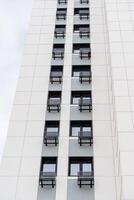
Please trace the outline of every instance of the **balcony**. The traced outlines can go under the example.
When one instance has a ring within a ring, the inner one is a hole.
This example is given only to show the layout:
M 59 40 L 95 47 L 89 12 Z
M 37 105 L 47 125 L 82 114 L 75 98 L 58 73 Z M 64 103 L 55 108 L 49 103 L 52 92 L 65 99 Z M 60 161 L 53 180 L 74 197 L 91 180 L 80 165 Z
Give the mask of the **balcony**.
M 60 112 L 61 106 L 60 107 L 61 102 L 60 98 L 49 98 L 48 101 L 47 108 L 48 112 L 52 112 L 57 111 L 55 112 Z
M 91 98 L 81 97 L 79 100 L 79 110 L 80 112 L 84 111 L 88 111 L 91 112 L 92 111 L 92 107 Z
M 50 83 L 52 84 L 56 83 L 61 84 L 62 82 L 62 77 L 63 73 L 59 71 L 51 71 L 50 76 Z
M 46 132 L 44 136 L 44 143 L 46 146 L 50 144 L 54 144 L 56 147 L 58 143 L 58 132 Z
M 67 4 L 67 0 L 58 0 L 58 4 Z
M 78 171 L 77 182 L 78 186 L 81 188 L 83 186 L 90 186 L 90 188 L 92 188 L 94 184 L 94 177 L 93 172 L 84 172 L 80 171 L 79 173 Z
M 56 28 L 55 31 L 55 35 L 54 33 L 55 37 L 56 38 L 65 38 L 65 28 Z
M 41 171 L 40 173 L 40 177 L 39 182 L 42 189 L 44 186 L 52 186 L 53 189 L 56 184 L 56 173 L 54 172 L 45 172 Z
M 89 0 L 80 0 L 80 4 L 88 4 L 89 2 Z
M 89 28 L 80 27 L 79 30 L 79 37 L 82 38 L 89 38 L 90 32 L 89 33 Z
M 91 130 L 90 132 L 88 131 L 80 131 L 78 134 L 78 144 L 80 144 L 80 146 L 88 144 L 91 146 L 93 143 L 93 136 Z
M 54 49 L 52 55 L 52 56 L 54 60 L 57 59 L 63 60 L 64 56 L 64 49 L 59 49 L 61 48 L 57 49 Z
M 86 48 L 88 49 L 84 48 L 80 48 L 79 55 L 81 60 L 84 59 L 90 59 L 91 55 L 91 53 L 90 49 Z
M 66 20 L 66 14 L 67 10 L 65 9 L 57 9 L 56 18 L 58 21 L 61 20 Z
M 79 81 L 81 84 L 85 82 L 90 83 L 91 83 L 91 71 L 81 71 L 79 74 Z
M 87 10 L 80 10 L 79 12 L 79 16 L 80 20 L 86 20 L 84 19 L 88 20 L 89 18 L 89 11 Z
M 87 3 L 87 7 L 85 7 L 84 9 L 83 4 L 79 4 L 82 5 L 78 8 L 75 8 L 74 11 L 74 23 L 75 25 L 79 24 L 83 25 L 81 24 L 85 25 L 83 24 L 88 25 L 89 23 L 89 10 L 88 5 Z

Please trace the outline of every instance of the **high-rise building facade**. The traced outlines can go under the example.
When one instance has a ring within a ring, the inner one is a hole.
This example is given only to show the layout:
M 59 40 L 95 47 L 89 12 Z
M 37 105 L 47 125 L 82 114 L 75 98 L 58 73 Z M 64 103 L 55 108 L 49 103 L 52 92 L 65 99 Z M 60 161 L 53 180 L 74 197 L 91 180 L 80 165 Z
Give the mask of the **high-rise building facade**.
M 134 33 L 134 0 L 33 0 L 33 6 L 31 20 L 25 44 L 24 54 L 12 110 L 7 139 L 0 168 L 0 200 L 97 200 L 134 200 L 134 192 L 133 188 L 134 182 L 134 112 Z

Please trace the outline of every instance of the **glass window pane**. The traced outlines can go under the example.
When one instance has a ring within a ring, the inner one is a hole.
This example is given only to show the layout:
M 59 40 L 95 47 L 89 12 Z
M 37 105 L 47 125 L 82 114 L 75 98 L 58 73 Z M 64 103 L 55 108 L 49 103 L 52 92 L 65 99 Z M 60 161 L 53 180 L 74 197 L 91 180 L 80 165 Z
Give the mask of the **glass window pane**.
M 72 127 L 72 136 L 76 136 L 77 138 L 78 135 L 79 130 L 80 132 L 80 127 Z
M 91 132 L 91 127 L 84 127 L 82 128 L 84 132 L 85 131 Z
M 75 77 L 79 77 L 79 72 L 73 72 L 73 76 Z
M 55 172 L 56 164 L 43 164 L 43 172 Z
M 78 97 L 74 97 L 73 100 L 73 104 L 78 104 L 80 98 Z
M 47 127 L 47 132 L 58 132 L 58 127 Z
M 78 174 L 79 170 L 79 164 L 77 164 L 73 163 L 72 165 L 71 163 L 70 175 L 72 176 L 76 176 Z
M 91 163 L 84 163 L 82 164 L 83 172 L 91 172 L 92 171 L 92 167 Z

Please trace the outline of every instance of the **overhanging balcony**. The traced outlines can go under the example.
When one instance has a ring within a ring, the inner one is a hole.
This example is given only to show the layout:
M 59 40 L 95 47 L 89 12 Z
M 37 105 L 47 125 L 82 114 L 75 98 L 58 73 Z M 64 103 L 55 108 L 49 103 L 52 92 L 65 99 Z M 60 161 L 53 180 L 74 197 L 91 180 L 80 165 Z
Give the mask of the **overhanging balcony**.
M 48 112 L 54 112 L 52 111 L 60 112 L 60 106 L 61 102 L 60 99 L 56 98 L 50 99 L 52 98 L 48 99 L 48 101 L 47 108 Z
M 90 186 L 90 188 L 92 188 L 94 184 L 94 177 L 93 172 L 84 172 L 80 171 L 79 173 L 78 171 L 77 183 L 80 188 L 83 186 Z
M 54 172 L 45 172 L 41 171 L 40 173 L 40 177 L 39 182 L 41 187 L 43 188 L 45 186 L 52 186 L 50 187 L 54 188 L 56 184 L 56 173 Z
M 79 80 L 81 84 L 85 82 L 91 83 L 91 71 L 81 71 L 79 74 Z
M 79 16 L 80 20 L 88 20 L 89 18 L 89 10 L 79 10 Z
M 88 144 L 91 146 L 93 143 L 93 136 L 91 131 L 80 131 L 78 134 L 78 144 L 80 144 L 80 146 Z
M 79 110 L 80 112 L 84 111 L 88 111 L 91 112 L 92 111 L 92 107 L 91 98 L 87 98 L 81 97 L 79 100 Z
M 58 0 L 58 4 L 67 4 L 67 0 Z
M 80 0 L 80 4 L 88 4 L 89 2 L 89 0 Z
M 91 55 L 91 53 L 90 49 L 88 49 L 80 48 L 79 55 L 81 60 L 82 59 L 90 59 Z
M 56 28 L 55 31 L 55 38 L 65 38 L 65 28 Z
M 79 34 L 80 38 L 89 38 L 90 32 L 89 33 L 89 28 L 85 28 L 81 27 L 79 29 Z
M 56 18 L 58 20 L 66 20 L 66 9 L 57 9 Z
M 63 60 L 64 56 L 64 49 L 54 49 L 52 55 L 53 59 L 56 60 L 54 59 L 59 59 Z
M 62 82 L 62 77 L 63 73 L 59 71 L 55 72 L 57 71 L 52 71 L 50 74 L 50 83 L 52 84 L 57 83 L 61 84 Z
M 45 131 L 44 139 L 44 143 L 46 146 L 51 144 L 57 146 L 58 142 L 58 132 L 54 131 L 56 132 L 52 131 L 54 132 L 50 131 L 52 132 L 48 131 L 46 133 Z

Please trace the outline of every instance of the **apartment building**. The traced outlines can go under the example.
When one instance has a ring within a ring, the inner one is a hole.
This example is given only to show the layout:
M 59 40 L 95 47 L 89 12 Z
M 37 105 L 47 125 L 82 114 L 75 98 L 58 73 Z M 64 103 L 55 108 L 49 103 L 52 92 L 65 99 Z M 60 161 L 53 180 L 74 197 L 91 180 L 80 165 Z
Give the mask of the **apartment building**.
M 133 101 L 134 91 L 133 87 L 134 79 L 133 57 L 134 43 L 134 1 L 128 0 L 34 0 L 31 19 L 25 45 L 24 54 L 15 96 L 8 132 L 7 139 L 0 168 L 0 200 L 7 200 L 107 200 L 134 200 L 134 147 L 133 143 L 134 137 L 134 124 L 133 113 L 134 105 Z

